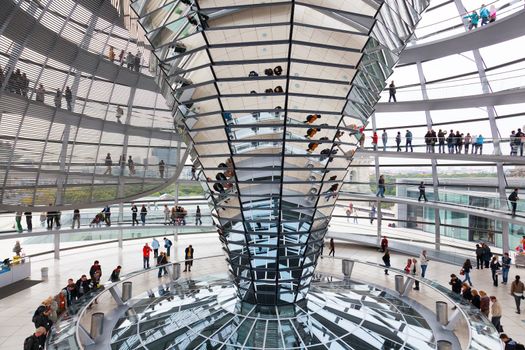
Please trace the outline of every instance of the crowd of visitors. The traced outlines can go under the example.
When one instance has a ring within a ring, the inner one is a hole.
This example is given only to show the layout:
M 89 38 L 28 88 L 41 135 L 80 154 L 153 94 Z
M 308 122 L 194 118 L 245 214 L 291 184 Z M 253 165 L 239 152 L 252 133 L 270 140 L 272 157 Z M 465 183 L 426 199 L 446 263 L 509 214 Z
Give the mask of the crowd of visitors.
M 108 59 L 113 62 L 120 64 L 120 66 L 124 66 L 126 63 L 126 67 L 132 71 L 139 72 L 140 70 L 142 58 L 142 54 L 139 50 L 134 56 L 130 51 L 126 53 L 124 49 L 122 49 L 117 58 L 116 55 L 115 48 L 112 46 L 110 46 L 108 54 Z
M 134 161 L 131 155 L 129 155 L 126 161 L 126 155 L 122 154 L 119 158 L 117 166 L 118 172 L 121 176 L 124 175 L 124 171 L 127 165 L 128 171 L 130 176 L 136 175 L 136 166 Z M 113 175 L 113 169 L 114 165 L 111 153 L 107 153 L 104 159 L 104 163 L 105 169 L 103 175 Z M 161 159 L 158 164 L 158 170 L 160 178 L 164 178 L 166 169 L 166 163 Z
M 501 333 L 503 332 L 503 327 L 501 323 L 502 312 L 502 308 L 496 296 L 490 295 L 484 290 L 477 290 L 472 288 L 473 284 L 471 278 L 471 273 L 473 266 L 470 259 L 466 259 L 461 268 L 459 274 L 451 273 L 449 282 L 452 292 L 460 296 L 464 301 L 469 303 L 480 311 L 485 317 L 489 318 L 496 329 Z M 501 274 L 503 280 L 502 284 L 507 285 L 512 260 L 507 252 L 500 259 L 492 254 L 489 247 L 484 243 L 476 244 L 476 249 L 477 269 L 490 268 L 494 287 L 498 287 L 498 279 Z M 408 258 L 403 271 L 408 274 L 425 278 L 430 260 L 425 249 L 419 255 L 419 263 L 417 258 Z M 521 302 L 524 298 L 525 285 L 521 280 L 519 275 L 516 275 L 514 281 L 511 283 L 509 293 L 513 296 L 516 306 L 516 313 L 521 314 Z M 384 271 L 387 276 L 391 265 L 391 254 L 387 237 L 383 237 L 380 243 L 379 251 L 383 253 L 382 259 L 385 269 Z M 420 288 L 418 281 L 414 281 L 414 290 L 419 290 Z M 504 333 L 502 339 L 506 344 L 509 339 Z
M 495 5 L 491 5 L 489 10 L 487 9 L 484 3 L 480 8 L 478 14 L 478 10 L 474 10 L 462 18 L 467 20 L 468 31 L 478 27 L 478 23 L 479 25 L 484 26 L 488 24 L 496 21 L 496 15 L 497 11 Z
M 72 307 L 82 299 L 88 297 L 98 290 L 105 287 L 101 281 L 102 275 L 102 268 L 98 260 L 95 260 L 89 271 L 89 277 L 84 274 L 75 282 L 74 278 L 69 278 L 66 286 L 59 291 L 55 296 L 50 296 L 41 303 L 33 314 L 32 321 L 35 326 L 35 332 L 24 340 L 24 349 L 43 349 L 46 337 L 52 326 L 56 322 L 59 317 L 68 312 L 73 311 Z M 110 281 L 115 282 L 119 280 L 122 266 L 118 265 L 112 272 L 110 276 Z

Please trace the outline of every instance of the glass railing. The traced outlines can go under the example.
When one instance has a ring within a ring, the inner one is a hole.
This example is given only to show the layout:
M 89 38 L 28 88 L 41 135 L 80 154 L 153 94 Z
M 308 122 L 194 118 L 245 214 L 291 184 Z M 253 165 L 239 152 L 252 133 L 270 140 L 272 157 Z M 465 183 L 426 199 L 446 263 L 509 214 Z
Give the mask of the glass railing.
M 107 312 L 114 309 L 117 304 L 121 303 L 147 292 L 154 287 L 161 283 L 166 283 L 167 281 L 158 279 L 159 269 L 164 268 L 167 275 L 170 281 L 175 280 L 179 277 L 180 271 L 180 266 L 184 264 L 184 260 L 180 260 L 145 270 L 140 270 L 133 272 L 121 277 L 119 281 L 114 283 L 110 282 L 104 283 L 101 287 L 75 302 L 55 323 L 48 336 L 46 346 L 47 349 L 61 350 L 80 349 L 84 348 L 86 337 L 89 337 L 89 333 L 91 318 L 94 313 L 102 311 Z M 121 290 L 125 288 L 123 283 L 132 283 L 132 287 L 128 296 L 123 301 L 120 295 L 116 301 L 112 295 L 114 293 L 119 294 Z M 203 258 L 193 259 L 199 261 L 210 260 L 214 258 L 224 258 L 224 255 L 216 255 Z M 148 280 L 155 281 L 155 286 L 144 282 Z
M 475 7 L 473 8 L 468 8 L 469 12 L 453 15 L 447 18 L 444 18 L 440 16 L 432 16 L 433 11 L 429 11 L 426 16 L 423 17 L 423 23 L 416 28 L 416 36 L 421 39 L 410 43 L 409 46 L 414 45 L 431 42 L 437 40 L 449 37 L 454 34 L 463 33 L 467 28 L 463 22 L 463 18 L 471 13 L 471 11 L 475 11 L 479 14 L 480 7 Z M 485 7 L 490 11 L 491 6 L 494 6 L 496 10 L 496 24 L 500 20 L 513 14 L 523 9 L 523 3 L 520 1 L 499 0 L 495 1 L 491 1 L 485 4 Z M 427 24 L 425 18 L 432 18 L 440 20 L 437 22 Z M 446 6 L 453 6 L 453 12 L 457 13 L 455 6 L 456 5 L 450 4 Z M 481 28 L 481 20 L 480 18 L 477 29 Z M 495 23 L 490 23 L 487 25 L 494 25 Z
M 391 267 L 387 268 L 388 275 L 384 273 L 386 267 L 377 263 L 339 257 L 334 257 L 338 261 L 342 261 L 343 266 L 345 260 L 350 261 L 352 265 L 350 273 L 345 277 L 359 281 L 368 281 L 373 280 L 374 284 L 398 295 L 406 295 L 410 298 L 409 294 L 415 281 L 426 287 L 424 297 L 415 300 L 430 310 L 435 310 L 436 320 L 439 317 L 436 302 L 443 301 L 447 304 L 447 314 L 452 315 L 444 326 L 454 330 L 456 336 L 461 344 L 461 349 L 484 349 L 489 350 L 502 349 L 502 345 L 499 339 L 499 334 L 489 319 L 482 315 L 480 311 L 474 307 L 459 294 L 453 293 L 450 288 L 428 279 L 406 273 L 402 270 Z M 324 272 L 322 263 L 317 270 L 320 274 L 331 275 L 334 272 Z M 402 276 L 402 284 L 397 286 L 396 280 L 397 276 Z M 371 276 L 381 276 L 382 278 L 371 278 Z
M 496 155 L 494 145 L 495 141 L 499 143 L 502 155 L 507 155 L 519 157 L 522 155 L 521 149 L 522 145 L 516 141 L 519 139 L 514 139 L 510 137 L 502 138 L 493 138 L 483 137 L 483 143 L 474 144 L 471 140 L 467 147 L 464 140 L 465 135 L 463 135 L 461 143 L 457 143 L 456 137 L 450 144 L 446 141 L 448 133 L 444 142 L 441 146 L 439 141 L 431 142 L 428 146 L 424 137 L 412 137 L 412 145 L 407 145 L 405 137 L 403 135 L 398 148 L 395 139 L 395 133 L 390 134 L 386 144 L 383 144 L 380 133 L 378 133 L 379 140 L 376 148 L 372 143 L 372 134 L 369 130 L 366 134 L 365 143 L 363 149 L 372 151 L 374 150 L 394 153 L 399 152 L 436 153 L 466 155 Z M 357 151 L 356 155 L 360 155 Z M 477 159 L 474 161 L 480 161 Z
M 462 349 L 482 349 L 493 350 L 502 348 L 498 333 L 491 322 L 459 295 L 452 292 L 446 287 L 434 281 L 408 274 L 401 270 L 389 267 L 389 275 L 384 274 L 385 266 L 371 262 L 335 257 L 336 261 L 342 261 L 344 276 L 333 272 L 334 263 L 324 260 L 314 277 L 314 281 L 326 280 L 343 281 L 349 279 L 357 281 L 369 281 L 372 276 L 379 276 L 383 278 L 374 278 L 374 285 L 384 290 L 393 297 L 402 299 L 407 296 L 416 280 L 425 288 L 424 297 L 416 298 L 416 302 L 430 310 L 437 310 L 431 315 L 450 331 L 453 331 Z M 190 280 L 180 278 L 180 268 L 184 261 L 169 263 L 160 267 L 137 271 L 126 275 L 117 282 L 113 283 L 108 282 L 91 294 L 73 304 L 59 319 L 52 328 L 47 339 L 47 348 L 59 350 L 63 349 L 82 348 L 94 340 L 100 341 L 100 333 L 102 329 L 102 337 L 110 339 L 113 329 L 105 329 L 111 322 L 104 324 L 102 322 L 106 315 L 116 312 L 121 305 L 126 306 L 147 295 L 154 298 L 154 287 L 160 285 L 159 292 L 166 293 L 179 283 L 183 284 Z M 207 264 L 223 259 L 223 255 L 216 255 L 196 260 Z M 444 342 L 439 336 L 434 340 L 439 344 Z M 159 277 L 164 271 L 168 277 Z M 166 266 L 167 271 L 160 270 Z M 91 323 L 101 316 L 97 322 Z M 133 317 L 133 313 L 126 316 Z

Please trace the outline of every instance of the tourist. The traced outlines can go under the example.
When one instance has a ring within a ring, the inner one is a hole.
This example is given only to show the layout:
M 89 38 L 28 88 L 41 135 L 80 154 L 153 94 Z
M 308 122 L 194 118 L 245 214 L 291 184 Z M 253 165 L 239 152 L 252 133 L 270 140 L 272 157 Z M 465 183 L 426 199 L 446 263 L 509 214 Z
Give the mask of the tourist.
M 427 251 L 425 250 L 423 250 L 419 256 L 421 269 L 421 277 L 425 278 L 426 272 L 428 265 L 428 263 L 430 260 L 427 255 Z
M 459 294 L 461 293 L 462 283 L 458 277 L 454 274 L 451 274 L 450 277 L 449 285 L 451 285 L 452 292 Z
M 484 266 L 485 268 L 489 268 L 490 262 L 491 259 L 493 254 L 492 253 L 490 248 L 486 243 L 482 243 L 482 247 L 483 253 L 482 252 L 484 262 Z
M 466 259 L 462 267 L 460 274 L 465 276 L 462 282 L 468 282 L 470 285 L 471 286 L 473 285 L 470 278 L 470 273 L 473 267 L 472 266 L 470 259 Z
M 201 214 L 201 210 L 199 206 L 200 205 L 197 205 L 195 217 L 195 225 L 202 225 Z
M 88 280 L 86 275 L 82 275 L 80 279 L 77 280 L 76 284 L 78 296 L 78 298 L 80 298 L 85 295 L 89 293 L 90 289 L 89 284 L 90 284 L 90 280 Z
M 475 154 L 478 154 L 478 150 L 479 150 L 479 154 L 482 155 L 484 140 L 483 136 L 481 134 L 477 136 L 475 146 Z
M 410 145 L 410 152 L 413 152 L 412 140 L 413 138 L 412 132 L 410 130 L 406 130 L 405 137 L 405 152 L 408 152 L 408 148 Z M 400 151 L 399 144 L 398 146 L 399 150 L 397 151 Z M 400 133 L 397 134 L 400 136 Z
M 77 223 L 77 227 L 79 230 L 80 226 L 80 213 L 79 209 L 74 209 L 73 213 L 72 224 L 71 228 L 74 229 L 75 223 Z
M 160 246 L 160 245 L 159 241 L 155 238 L 153 238 L 151 245 L 152 250 L 153 248 L 154 258 L 157 259 L 158 257 L 158 253 Z
M 514 280 L 511 284 L 511 295 L 513 295 L 515 301 L 516 307 L 516 313 L 519 314 L 521 313 L 520 308 L 521 300 L 524 299 L 524 291 L 525 287 L 524 283 L 520 281 L 520 276 L 516 275 Z
M 99 272 L 99 277 L 103 276 L 102 275 L 101 266 L 98 260 L 95 260 L 93 265 L 92 265 L 90 269 L 89 274 L 92 280 L 93 279 L 94 279 L 96 271 L 97 272 Z
M 29 80 L 27 77 L 26 73 L 23 73 L 20 79 L 20 85 L 21 95 L 25 97 L 26 98 L 28 97 L 29 85 Z
M 476 248 L 475 251 L 476 255 L 477 269 L 483 269 L 484 265 L 483 254 L 483 250 L 482 246 L 479 245 L 481 244 L 476 244 Z
M 165 164 L 163 160 L 160 160 L 158 164 L 158 166 L 160 177 L 161 178 L 163 179 L 164 177 L 165 168 Z
M 131 207 L 132 215 L 132 226 L 135 226 L 135 222 L 138 226 L 139 222 L 137 219 L 138 208 L 137 207 L 133 202 Z
M 45 327 L 41 326 L 42 327 L 37 327 L 32 335 L 28 337 L 24 340 L 23 349 L 26 350 L 43 350 L 45 349 L 47 330 Z
M 197 176 L 196 175 L 196 169 L 195 165 L 192 165 L 191 168 L 191 173 L 192 175 L 191 180 L 198 180 Z
M 468 29 L 469 31 L 473 29 L 473 28 L 477 28 L 479 20 L 479 16 L 476 11 L 472 11 L 471 13 L 463 17 L 464 19 L 468 19 L 469 21 Z
M 486 292 L 482 290 L 479 291 L 480 297 L 480 310 L 483 315 L 488 318 L 489 317 L 490 307 L 490 299 Z
M 455 135 L 453 131 L 454 130 L 450 130 L 450 132 L 447 137 L 446 139 L 448 151 L 449 155 L 450 154 L 454 153 L 454 139 Z
M 144 204 L 143 204 L 141 208 L 140 214 L 140 218 L 143 226 L 145 225 L 146 220 L 146 216 L 148 211 Z
M 390 85 L 389 86 L 389 101 L 390 103 L 393 98 L 394 102 L 397 102 L 396 97 L 396 88 L 394 82 L 395 81 L 391 81 Z
M 20 256 L 20 254 L 22 250 L 21 246 L 19 241 L 17 240 L 15 244 L 13 249 L 12 250 L 15 254 L 16 256 Z
M 55 107 L 57 108 L 61 108 L 62 98 L 62 93 L 60 89 L 57 89 L 56 92 L 54 99 Z
M 395 139 L 396 144 L 397 148 L 396 146 L 396 151 L 399 152 L 401 151 L 400 142 L 401 144 L 401 134 L 402 133 L 398 132 Z M 364 133 L 363 136 L 364 138 Z
M 508 281 L 508 277 L 511 265 L 511 263 L 512 259 L 510 257 L 508 252 L 505 252 L 502 258 L 502 263 L 501 261 L 502 269 L 502 284 L 506 285 Z
M 334 239 L 332 238 L 330 238 L 329 245 L 329 255 L 327 256 L 333 255 L 331 256 L 335 257 L 335 246 Z
M 500 322 L 501 321 L 502 313 L 501 305 L 500 304 L 496 297 L 497 296 L 490 296 L 490 300 L 492 304 L 491 307 L 491 321 L 494 326 L 498 331 L 498 332 L 502 332 L 503 329 Z
M 189 271 L 187 272 L 191 272 L 191 268 L 193 264 L 194 254 L 194 250 L 192 247 L 192 245 L 189 245 L 185 250 L 185 270 L 184 268 L 183 272 Z
M 165 253 L 163 252 L 161 252 L 157 259 L 157 266 L 161 266 L 159 268 L 158 274 L 158 278 L 161 278 L 163 274 L 166 275 L 168 274 L 167 270 L 165 265 L 168 264 L 168 260 Z
M 377 151 L 378 137 L 376 130 L 375 132 L 374 130 L 372 138 L 372 142 L 373 150 L 376 151 Z
M 131 155 L 129 155 L 128 158 L 127 163 L 130 175 L 135 175 L 135 165 Z
M 23 228 L 21 223 L 22 219 L 22 211 L 17 211 L 15 214 L 15 221 L 18 234 L 19 233 L 23 232 Z
M 497 12 L 496 8 L 493 4 L 490 6 L 489 17 L 489 23 L 495 22 L 497 14 Z
M 67 285 L 63 289 L 66 293 L 66 300 L 68 305 L 72 305 L 78 298 L 78 291 L 77 286 L 74 281 L 73 278 L 69 278 L 68 281 Z
M 106 224 L 106 226 L 111 226 L 111 210 L 109 205 L 107 205 L 103 208 L 102 212 L 104 216 L 104 220 Z
M 428 202 L 426 195 L 425 185 L 423 181 L 421 181 L 419 187 L 418 186 L 419 191 L 419 195 L 418 202 L 422 201 L 421 200 L 422 197 L 426 203 L 427 202 Z
M 519 343 L 518 343 L 507 336 L 507 335 L 503 333 L 501 334 L 500 335 L 500 339 L 505 345 L 505 346 L 504 350 L 520 350 L 525 349 L 525 346 Z
M 104 175 L 111 175 L 112 173 L 112 160 L 110 152 L 109 154 L 108 152 L 104 163 L 106 167 L 106 172 L 105 170 Z
M 420 274 L 418 263 L 416 259 L 414 257 L 412 260 L 411 270 L 411 275 L 418 277 Z M 415 283 L 415 287 L 413 289 L 417 291 L 420 290 L 419 286 L 419 282 L 416 278 L 414 282 Z
M 118 105 L 116 111 L 116 118 L 118 123 L 121 124 L 122 124 L 121 119 L 123 115 L 124 112 L 120 105 Z
M 151 251 L 152 251 L 151 247 L 147 244 L 149 243 L 145 243 L 142 250 L 143 254 L 143 268 L 145 269 L 149 269 L 150 267 L 149 260 Z
M 108 56 L 109 59 L 112 63 L 115 59 L 115 54 L 113 46 L 110 46 Z
M 467 133 L 467 134 L 464 138 L 464 154 L 468 154 L 469 152 L 469 148 L 472 142 L 472 138 L 470 134 L 471 133 Z
M 134 57 L 132 53 L 130 52 L 128 52 L 126 58 L 126 60 L 127 68 L 130 69 L 133 67 L 134 63 Z
M 468 283 L 462 283 L 462 289 L 461 294 L 464 299 L 469 301 L 470 303 L 473 297 L 472 292 L 472 290 Z
M 385 252 L 388 248 L 388 240 L 386 236 L 383 236 L 381 241 L 380 244 L 380 252 Z
M 67 86 L 65 92 L 65 97 L 67 105 L 67 109 L 68 111 L 72 111 L 72 93 L 69 86 Z
M 164 225 L 169 225 L 171 221 L 171 211 L 167 204 L 164 204 L 164 211 L 163 209 L 164 217 Z
M 370 222 L 372 225 L 375 218 L 376 214 L 376 209 L 375 205 L 372 205 L 372 207 L 369 215 L 370 217 Z
M 46 91 L 45 90 L 43 86 L 43 84 L 39 84 L 39 86 L 36 91 L 36 101 L 39 102 L 44 102 L 45 96 Z
M 485 4 L 482 4 L 480 10 L 479 15 L 481 19 L 481 26 L 485 26 L 486 25 L 489 23 L 490 13 L 488 9 L 486 8 Z
M 120 276 L 121 268 L 122 268 L 119 264 L 112 272 L 110 277 L 110 281 L 113 282 L 121 281 L 120 280 Z
M 386 131 L 387 130 L 383 130 L 382 136 L 383 150 L 384 151 L 386 151 L 387 142 L 388 140 L 388 135 Z
M 388 268 L 392 267 L 391 266 L 390 259 L 390 254 L 388 249 L 385 249 L 384 251 L 385 253 L 382 258 L 383 261 L 385 266 L 386 267 L 384 271 L 385 271 L 385 275 L 388 275 Z
M 384 175 L 380 175 L 378 182 L 378 190 L 376 194 L 376 197 L 380 197 L 384 198 L 385 186 L 385 182 Z
M 490 264 L 491 273 L 492 273 L 493 284 L 496 288 L 498 285 L 498 271 L 501 267 L 501 265 L 498 260 L 497 256 L 493 256 L 491 261 Z
M 510 201 L 511 207 L 511 215 L 514 216 L 516 215 L 517 205 L 517 203 L 519 199 L 518 192 L 518 188 L 515 188 L 511 194 L 509 195 L 508 200 Z
M 442 130 L 440 128 L 437 134 L 439 144 L 438 149 L 439 153 L 445 153 L 445 139 L 446 133 Z
M 480 309 L 480 306 L 481 298 L 477 290 L 475 289 L 473 289 L 471 290 L 472 296 L 471 304 L 478 309 Z
M 120 64 L 121 67 L 124 63 L 124 59 L 125 51 L 123 48 L 120 52 L 118 59 Z
M 166 253 L 167 257 L 170 257 L 170 249 L 173 244 L 170 240 L 165 237 L 163 238 L 164 242 L 164 248 L 166 249 Z

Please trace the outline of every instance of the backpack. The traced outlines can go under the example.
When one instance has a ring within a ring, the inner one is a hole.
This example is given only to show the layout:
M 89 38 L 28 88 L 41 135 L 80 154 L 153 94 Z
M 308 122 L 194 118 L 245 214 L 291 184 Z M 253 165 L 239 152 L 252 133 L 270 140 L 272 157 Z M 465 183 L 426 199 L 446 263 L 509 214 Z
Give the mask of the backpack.
M 515 350 L 525 350 L 525 346 L 524 345 L 520 343 L 516 343 L 514 349 Z
M 28 337 L 24 340 L 23 350 L 32 350 L 33 348 L 34 340 L 34 336 L 32 335 Z

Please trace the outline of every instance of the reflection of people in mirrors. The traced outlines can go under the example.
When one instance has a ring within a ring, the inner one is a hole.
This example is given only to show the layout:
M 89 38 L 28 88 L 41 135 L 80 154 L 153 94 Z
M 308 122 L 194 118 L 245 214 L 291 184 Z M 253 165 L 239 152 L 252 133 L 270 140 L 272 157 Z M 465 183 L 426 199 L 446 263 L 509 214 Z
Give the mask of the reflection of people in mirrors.
M 326 202 L 327 201 L 329 201 L 331 197 L 333 197 L 335 198 L 337 194 L 337 190 L 339 185 L 337 184 L 333 184 L 325 194 L 324 194 Z
M 308 153 L 312 153 L 319 145 L 319 143 L 315 142 L 310 142 L 308 145 L 307 153 L 308 151 Z
M 316 120 L 321 118 L 321 115 L 317 114 L 312 114 L 307 116 L 305 122 L 303 123 L 310 124 L 311 124 L 315 122 Z
M 317 132 L 321 131 L 321 128 L 309 128 L 306 133 L 305 137 L 308 138 L 310 138 L 314 137 Z

